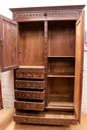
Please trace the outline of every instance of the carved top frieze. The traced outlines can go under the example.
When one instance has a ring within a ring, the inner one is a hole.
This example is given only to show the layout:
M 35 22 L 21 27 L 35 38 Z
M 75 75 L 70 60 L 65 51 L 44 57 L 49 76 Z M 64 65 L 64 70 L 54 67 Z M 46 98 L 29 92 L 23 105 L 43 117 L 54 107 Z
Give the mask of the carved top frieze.
M 40 19 L 41 20 L 49 20 L 51 18 L 56 19 L 60 18 L 59 19 L 64 17 L 65 19 L 65 17 L 68 18 L 74 18 L 72 19 L 78 18 L 78 17 L 82 11 L 82 9 L 83 9 L 85 5 L 76 5 L 78 6 L 72 5 L 74 6 L 59 6 L 53 7 L 55 6 L 51 7 L 40 7 L 24 8 L 16 8 L 10 9 L 13 13 L 13 19 L 17 21 L 23 21 L 36 20 Z
M 32 20 L 30 19 L 35 19 L 42 18 L 42 20 L 45 19 L 43 20 L 48 19 L 49 21 L 50 18 L 54 18 L 59 19 L 57 18 L 67 17 L 65 18 L 70 17 L 76 17 L 76 18 L 80 15 L 81 11 L 82 10 L 76 10 L 74 11 L 61 11 L 49 12 L 45 13 L 47 12 L 39 12 L 35 13 L 37 12 L 25 13 L 27 12 L 20 13 L 16 13 L 13 15 L 14 19 L 14 20 L 19 19 L 25 19 L 23 18 L 27 19 L 25 18 Z

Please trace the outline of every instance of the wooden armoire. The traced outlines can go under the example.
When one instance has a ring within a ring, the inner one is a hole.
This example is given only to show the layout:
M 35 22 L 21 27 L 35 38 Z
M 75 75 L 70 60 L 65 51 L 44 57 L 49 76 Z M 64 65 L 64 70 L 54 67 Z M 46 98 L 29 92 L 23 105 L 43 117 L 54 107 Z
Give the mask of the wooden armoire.
M 66 6 L 44 7 L 20 8 L 11 8 L 13 15 L 13 21 L 3 16 L 0 16 L 0 39 L 1 67 L 2 72 L 7 70 L 14 69 L 14 85 L 15 99 L 14 104 L 15 108 L 14 121 L 21 123 L 39 124 L 58 125 L 67 125 L 80 123 L 81 105 L 82 82 L 83 62 L 83 54 L 84 32 L 84 13 L 83 9 L 85 5 L 76 5 L 72 6 Z

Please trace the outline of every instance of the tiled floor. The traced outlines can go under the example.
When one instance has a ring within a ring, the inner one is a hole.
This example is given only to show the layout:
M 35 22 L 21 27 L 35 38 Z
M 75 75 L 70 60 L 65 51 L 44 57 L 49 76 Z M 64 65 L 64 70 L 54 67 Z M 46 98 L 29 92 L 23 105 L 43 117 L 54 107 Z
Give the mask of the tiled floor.
M 31 125 L 27 124 L 29 125 L 24 124 L 20 124 L 16 123 L 13 121 L 13 117 L 14 109 L 2 109 L 4 110 L 0 110 L 0 130 L 87 130 L 87 114 L 81 114 L 81 124 L 66 126 L 53 126 L 39 125 Z

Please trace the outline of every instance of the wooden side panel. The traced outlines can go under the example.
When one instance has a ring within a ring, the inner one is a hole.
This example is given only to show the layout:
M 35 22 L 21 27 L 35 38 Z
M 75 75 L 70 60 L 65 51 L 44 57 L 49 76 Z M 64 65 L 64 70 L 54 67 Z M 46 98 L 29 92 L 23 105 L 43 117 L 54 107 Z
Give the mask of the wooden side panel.
M 82 86 L 82 64 L 83 60 L 82 62 L 83 53 L 82 55 L 83 49 L 83 29 L 84 31 L 83 26 L 83 13 L 77 21 L 76 24 L 76 45 L 75 49 L 76 47 L 75 54 L 75 59 L 76 57 L 75 64 L 75 80 L 74 95 L 74 104 L 76 116 L 78 120 L 79 121 L 80 121 L 80 117 L 81 107 L 81 100 Z
M 0 29 L 2 30 L 0 39 L 2 42 L 1 48 L 2 54 L 2 66 L 1 70 L 4 71 L 12 69 L 17 68 L 18 64 L 18 52 L 17 39 L 17 35 L 18 35 L 17 31 L 17 27 L 18 27 L 16 22 L 13 21 L 3 16 L 1 16 L 1 21 L 0 19 L 1 25 Z

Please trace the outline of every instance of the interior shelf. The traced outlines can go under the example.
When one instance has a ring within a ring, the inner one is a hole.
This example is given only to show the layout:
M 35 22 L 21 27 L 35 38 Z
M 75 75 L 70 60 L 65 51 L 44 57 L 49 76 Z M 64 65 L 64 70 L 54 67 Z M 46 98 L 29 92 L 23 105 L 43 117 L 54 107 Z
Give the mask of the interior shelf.
M 46 67 L 42 66 L 29 66 L 23 65 L 25 66 L 22 65 L 18 67 L 21 68 L 33 68 L 38 69 L 36 68 L 40 69 L 38 68 L 42 69 Z
M 47 109 L 52 110 L 62 110 L 73 111 L 74 110 L 74 106 L 73 102 L 69 97 L 68 95 L 64 95 L 66 96 L 62 95 L 63 96 L 60 95 L 50 94 L 52 95 L 48 96 L 48 104 L 45 108 L 45 110 L 49 110 Z
M 70 56 L 66 55 L 68 56 L 48 56 L 48 58 L 75 58 L 75 56 Z
M 75 71 L 74 73 L 75 69 L 75 57 L 65 57 L 67 58 L 63 57 L 51 57 L 49 58 L 48 59 L 48 77 L 75 77 L 75 73 L 74 75 Z
M 70 78 L 75 77 L 75 75 L 68 73 L 48 73 L 48 77 L 72 77 Z

